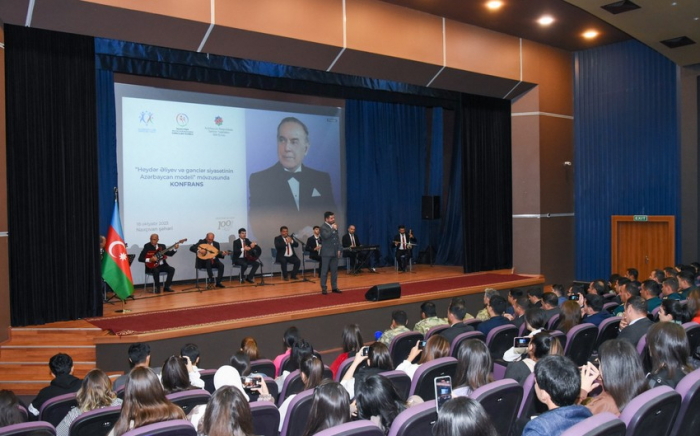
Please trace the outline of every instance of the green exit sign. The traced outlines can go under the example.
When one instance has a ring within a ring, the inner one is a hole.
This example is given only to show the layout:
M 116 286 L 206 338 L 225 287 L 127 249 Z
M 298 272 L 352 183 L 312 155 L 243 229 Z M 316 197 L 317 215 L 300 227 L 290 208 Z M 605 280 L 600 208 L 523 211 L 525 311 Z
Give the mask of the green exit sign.
M 648 221 L 648 216 L 646 215 L 634 215 L 633 220 L 636 221 Z

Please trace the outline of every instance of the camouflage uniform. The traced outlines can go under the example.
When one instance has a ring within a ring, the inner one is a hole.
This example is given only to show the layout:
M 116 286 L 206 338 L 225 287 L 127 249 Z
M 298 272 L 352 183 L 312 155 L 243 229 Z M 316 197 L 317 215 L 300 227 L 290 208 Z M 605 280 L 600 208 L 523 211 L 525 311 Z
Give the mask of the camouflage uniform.
M 385 330 L 381 336 L 378 341 L 383 343 L 388 346 L 389 346 L 394 337 L 398 336 L 400 334 L 412 331 L 405 326 L 398 326 L 397 328 Z
M 486 321 L 490 319 L 491 318 L 488 312 L 487 308 L 484 308 L 478 312 L 475 318 L 481 321 Z
M 427 318 L 421 320 L 416 323 L 413 330 L 421 333 L 424 335 L 433 327 L 444 325 L 449 325 L 448 320 L 444 318 L 440 318 L 436 316 Z

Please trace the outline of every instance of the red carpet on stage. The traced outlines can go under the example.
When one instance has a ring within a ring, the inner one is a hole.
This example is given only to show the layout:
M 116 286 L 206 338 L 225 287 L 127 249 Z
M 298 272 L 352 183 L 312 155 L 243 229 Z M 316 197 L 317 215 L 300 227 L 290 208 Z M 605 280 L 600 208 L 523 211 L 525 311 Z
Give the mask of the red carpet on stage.
M 91 324 L 120 336 L 148 333 L 190 327 L 203 326 L 235 320 L 252 319 L 271 315 L 333 307 L 363 302 L 367 287 L 343 290 L 343 294 L 333 294 L 323 297 L 317 292 L 300 295 L 247 301 L 207 306 L 202 306 L 141 314 L 125 315 L 116 317 L 87 319 Z M 401 284 L 401 296 L 426 294 L 462 288 L 527 279 L 525 276 L 493 274 L 488 273 L 450 278 L 410 282 Z

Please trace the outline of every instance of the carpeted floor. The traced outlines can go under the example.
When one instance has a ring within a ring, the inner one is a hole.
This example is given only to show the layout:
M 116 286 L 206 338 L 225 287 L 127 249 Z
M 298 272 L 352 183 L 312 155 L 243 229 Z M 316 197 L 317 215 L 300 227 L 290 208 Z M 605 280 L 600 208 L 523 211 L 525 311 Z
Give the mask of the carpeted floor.
M 270 315 L 296 312 L 354 304 L 364 302 L 367 287 L 353 289 L 344 289 L 342 294 L 333 294 L 323 297 L 317 292 L 308 294 L 267 299 L 262 299 L 209 306 L 202 306 L 141 314 L 125 315 L 117 317 L 87 319 L 91 324 L 120 336 L 148 333 L 198 326 L 203 326 L 235 320 L 252 319 Z M 527 278 L 519 275 L 479 274 L 434 280 L 403 283 L 401 287 L 401 296 L 426 294 L 455 289 L 521 280 Z

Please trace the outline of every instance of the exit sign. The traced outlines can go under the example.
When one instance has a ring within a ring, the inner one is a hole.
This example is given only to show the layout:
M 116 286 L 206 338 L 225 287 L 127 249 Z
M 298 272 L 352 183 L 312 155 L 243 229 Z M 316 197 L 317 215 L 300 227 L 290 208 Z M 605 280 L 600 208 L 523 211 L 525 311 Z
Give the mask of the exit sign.
M 634 215 L 633 218 L 634 221 L 648 221 L 648 216 L 646 215 Z

